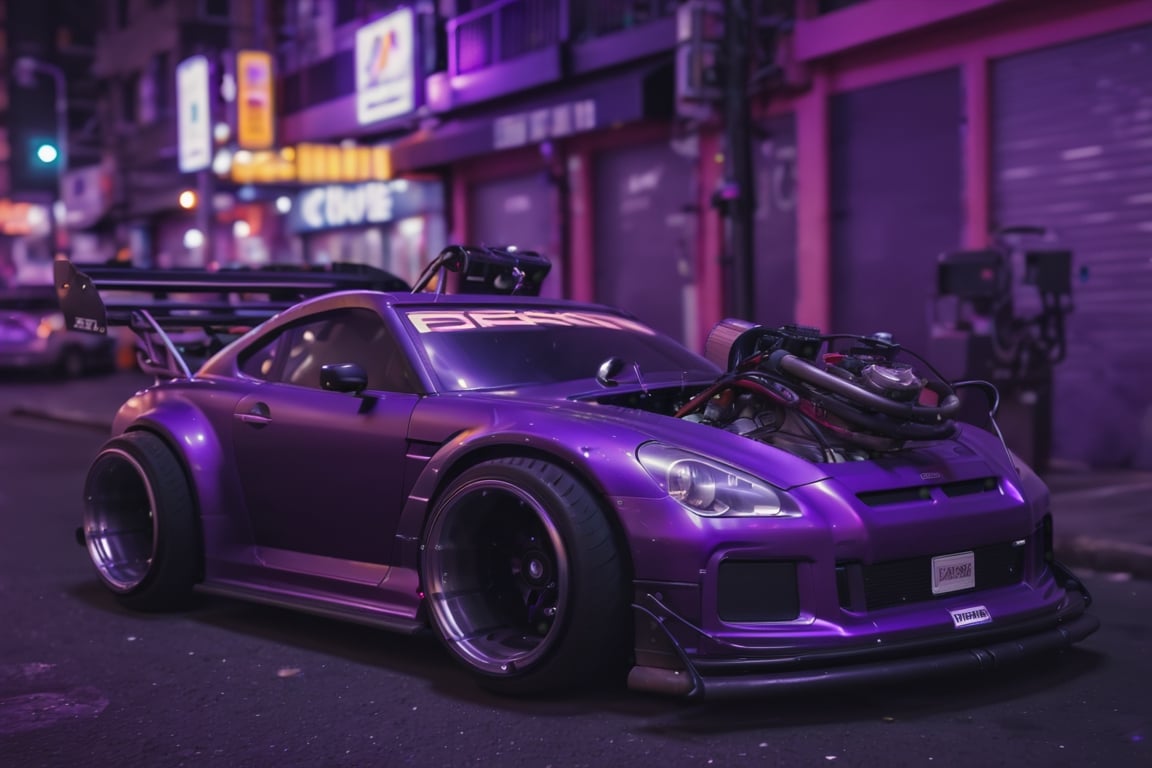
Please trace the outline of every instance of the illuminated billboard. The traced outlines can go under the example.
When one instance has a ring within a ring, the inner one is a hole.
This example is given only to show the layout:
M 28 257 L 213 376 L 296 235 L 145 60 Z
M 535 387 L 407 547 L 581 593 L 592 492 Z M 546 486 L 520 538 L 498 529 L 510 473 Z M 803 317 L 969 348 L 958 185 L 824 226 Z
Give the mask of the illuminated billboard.
M 356 34 L 355 63 L 357 124 L 365 125 L 409 113 L 415 108 L 416 77 L 415 32 L 414 14 L 410 8 L 402 8 L 359 29 Z
M 209 167 L 212 157 L 212 134 L 209 85 L 210 71 L 208 59 L 201 54 L 182 61 L 177 68 L 178 151 L 179 169 L 183 172 L 194 172 Z
M 443 208 L 443 189 L 438 182 L 421 182 L 395 179 L 387 182 L 369 182 L 357 184 L 336 184 L 311 187 L 299 193 L 289 215 L 290 229 L 298 234 L 340 228 L 385 224 L 409 217 L 441 212 Z
M 245 50 L 237 52 L 236 67 L 237 94 L 236 99 L 236 130 L 237 146 L 242 149 L 267 149 L 273 146 L 275 139 L 274 82 L 272 58 L 269 53 L 262 51 Z

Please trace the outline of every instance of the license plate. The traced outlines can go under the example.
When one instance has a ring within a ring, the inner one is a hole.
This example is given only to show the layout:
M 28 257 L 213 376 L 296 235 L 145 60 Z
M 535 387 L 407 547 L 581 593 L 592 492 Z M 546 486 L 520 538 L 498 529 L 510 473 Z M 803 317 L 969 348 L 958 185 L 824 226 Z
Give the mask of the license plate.
M 934 557 L 931 562 L 932 572 L 931 576 L 932 594 L 937 595 L 968 589 L 975 587 L 975 575 L 974 552 L 965 552 Z
M 985 606 L 977 605 L 950 611 L 955 628 L 960 629 L 966 627 L 987 624 L 992 622 L 991 614 Z

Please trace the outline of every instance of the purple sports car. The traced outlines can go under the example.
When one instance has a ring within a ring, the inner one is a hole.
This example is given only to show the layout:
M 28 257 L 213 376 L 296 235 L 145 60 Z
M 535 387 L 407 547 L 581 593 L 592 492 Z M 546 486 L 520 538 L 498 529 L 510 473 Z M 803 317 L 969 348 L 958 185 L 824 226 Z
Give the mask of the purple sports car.
M 155 273 L 83 274 L 66 261 L 57 264 L 57 288 L 72 327 L 100 332 L 110 323 L 130 323 L 142 338 L 141 363 L 158 380 L 123 404 L 86 480 L 81 539 L 105 586 L 127 605 L 152 611 L 177 605 L 194 590 L 293 608 L 408 633 L 434 631 L 452 655 L 488 689 L 513 694 L 555 691 L 615 676 L 635 689 L 681 696 L 719 696 L 984 669 L 1079 642 L 1098 628 L 1085 587 L 1053 558 L 1049 492 L 994 432 L 962 423 L 958 390 L 884 336 L 828 336 L 805 327 L 768 328 L 730 319 L 716 326 L 701 357 L 615 308 L 522 295 L 542 278 L 533 253 L 447 248 L 413 293 L 308 285 L 313 275 L 212 275 L 211 281 Z M 198 351 L 179 346 L 171 329 L 193 326 L 210 340 Z M 150 302 L 112 306 L 109 297 L 140 289 L 155 293 Z M 451 277 L 477 291 L 445 291 Z

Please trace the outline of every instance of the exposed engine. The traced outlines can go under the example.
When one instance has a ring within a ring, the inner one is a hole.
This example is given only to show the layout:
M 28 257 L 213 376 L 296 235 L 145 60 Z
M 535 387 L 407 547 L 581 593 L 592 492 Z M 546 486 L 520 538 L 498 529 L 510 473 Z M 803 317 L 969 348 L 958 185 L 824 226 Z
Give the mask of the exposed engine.
M 817 329 L 798 326 L 772 328 L 726 319 L 710 333 L 705 355 L 728 370 L 724 376 L 680 408 L 676 415 L 763 441 L 813 461 L 826 462 L 860 460 L 905 447 L 909 441 L 946 439 L 956 432 L 953 417 L 961 403 L 952 388 L 930 365 L 885 336 L 822 335 Z M 915 359 L 920 366 L 900 359 L 902 353 Z M 848 343 L 845 351 L 832 349 L 837 344 Z

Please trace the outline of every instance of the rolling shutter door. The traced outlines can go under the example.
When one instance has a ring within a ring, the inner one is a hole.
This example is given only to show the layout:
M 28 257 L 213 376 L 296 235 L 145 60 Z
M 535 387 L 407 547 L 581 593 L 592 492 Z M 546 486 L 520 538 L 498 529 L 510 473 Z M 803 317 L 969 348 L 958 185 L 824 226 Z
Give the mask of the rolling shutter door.
M 927 348 L 939 253 L 955 248 L 961 233 L 961 104 L 959 72 L 952 69 L 835 95 L 831 101 L 832 328 L 823 330 L 841 333 L 891 332 L 897 342 L 922 353 Z
M 1073 249 L 1073 312 L 1067 319 L 1068 355 L 1054 372 L 1053 457 L 1101 466 L 1152 466 L 1152 89 L 1152 27 L 1143 27 L 1003 59 L 993 63 L 993 211 L 996 226 L 1035 225 L 1053 228 L 1062 244 Z M 1017 314 L 1033 314 L 1038 302 L 1033 288 L 1017 286 Z

